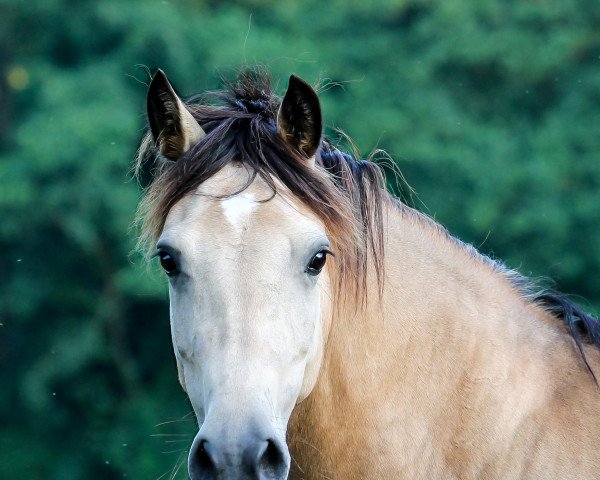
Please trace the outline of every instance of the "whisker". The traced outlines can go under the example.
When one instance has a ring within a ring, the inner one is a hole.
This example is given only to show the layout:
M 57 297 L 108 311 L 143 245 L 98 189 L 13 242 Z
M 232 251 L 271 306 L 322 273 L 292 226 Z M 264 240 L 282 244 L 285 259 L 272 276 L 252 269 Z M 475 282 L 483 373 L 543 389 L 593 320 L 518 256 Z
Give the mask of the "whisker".
M 154 427 L 156 428 L 165 425 L 173 423 L 189 421 L 193 421 L 195 419 L 191 418 L 189 418 L 193 415 L 193 411 L 178 419 L 169 420 L 155 425 Z
M 180 455 L 177 462 L 172 470 L 172 472 L 169 478 L 169 480 L 174 480 L 178 472 L 181 468 L 181 467 L 185 462 L 185 455 Z M 184 453 L 186 452 L 181 452 Z
M 154 425 L 154 428 L 158 428 L 158 427 L 170 424 L 182 422 L 189 422 L 195 420 L 191 418 L 188 419 L 183 419 L 167 421 Z
M 185 449 L 177 449 L 175 450 L 163 451 L 160 453 L 165 454 L 181 453 L 187 450 Z
M 293 455 L 292 457 L 291 455 L 291 459 L 300 471 L 303 475 L 304 473 L 304 471 L 298 462 Z
M 320 451 L 316 446 L 312 444 L 307 441 L 300 439 L 298 439 L 296 440 L 314 449 L 315 451 L 320 452 Z

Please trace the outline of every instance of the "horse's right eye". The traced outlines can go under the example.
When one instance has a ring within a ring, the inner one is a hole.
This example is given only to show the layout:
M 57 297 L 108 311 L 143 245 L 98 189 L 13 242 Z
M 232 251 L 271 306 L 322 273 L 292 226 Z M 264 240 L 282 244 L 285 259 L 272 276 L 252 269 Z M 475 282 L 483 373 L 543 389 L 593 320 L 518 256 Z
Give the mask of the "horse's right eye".
M 158 254 L 160 261 L 162 267 L 169 276 L 175 275 L 179 272 L 177 264 L 173 256 L 168 252 L 163 250 L 159 250 Z

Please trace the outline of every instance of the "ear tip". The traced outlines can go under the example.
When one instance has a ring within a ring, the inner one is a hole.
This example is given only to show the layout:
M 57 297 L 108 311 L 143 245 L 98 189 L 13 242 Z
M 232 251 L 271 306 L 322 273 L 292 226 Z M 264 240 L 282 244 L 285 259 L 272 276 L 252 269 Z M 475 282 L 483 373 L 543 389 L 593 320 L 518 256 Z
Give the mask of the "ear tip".
M 291 74 L 289 80 L 289 87 L 308 87 L 312 89 L 308 83 L 304 80 L 298 76 L 294 74 Z
M 158 68 L 153 76 L 149 85 L 149 89 L 154 88 L 160 85 L 170 85 L 170 84 L 167 77 L 165 73 L 162 69 Z

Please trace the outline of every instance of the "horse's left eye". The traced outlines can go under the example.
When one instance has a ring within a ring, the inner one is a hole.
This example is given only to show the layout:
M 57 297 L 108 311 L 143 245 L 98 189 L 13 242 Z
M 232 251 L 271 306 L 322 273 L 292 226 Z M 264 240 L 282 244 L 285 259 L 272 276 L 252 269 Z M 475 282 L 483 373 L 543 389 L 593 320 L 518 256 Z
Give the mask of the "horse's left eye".
M 315 254 L 307 266 L 306 271 L 309 275 L 315 276 L 319 274 L 323 268 L 326 262 L 327 255 L 329 252 L 325 250 L 321 250 Z
M 162 267 L 169 276 L 174 275 L 178 273 L 178 267 L 176 262 L 173 256 L 168 252 L 163 250 L 159 250 L 158 254 L 160 261 Z

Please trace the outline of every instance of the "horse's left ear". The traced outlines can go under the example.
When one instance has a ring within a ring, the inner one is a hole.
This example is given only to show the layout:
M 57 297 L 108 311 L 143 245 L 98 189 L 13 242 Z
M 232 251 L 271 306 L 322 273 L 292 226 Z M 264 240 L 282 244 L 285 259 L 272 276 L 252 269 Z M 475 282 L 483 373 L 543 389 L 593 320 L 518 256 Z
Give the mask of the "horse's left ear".
M 159 69 L 150 83 L 147 95 L 147 111 L 149 124 L 153 138 L 162 155 L 171 160 L 177 160 L 192 146 L 205 136 L 205 133 L 193 116 L 188 110 L 182 100 L 178 97 L 163 71 Z
M 319 99 L 316 93 L 309 84 L 295 75 L 290 75 L 289 85 L 280 107 L 277 120 L 279 133 L 284 140 L 303 153 L 311 160 L 311 164 L 314 164 L 314 156 L 320 144 L 322 132 L 322 118 Z

